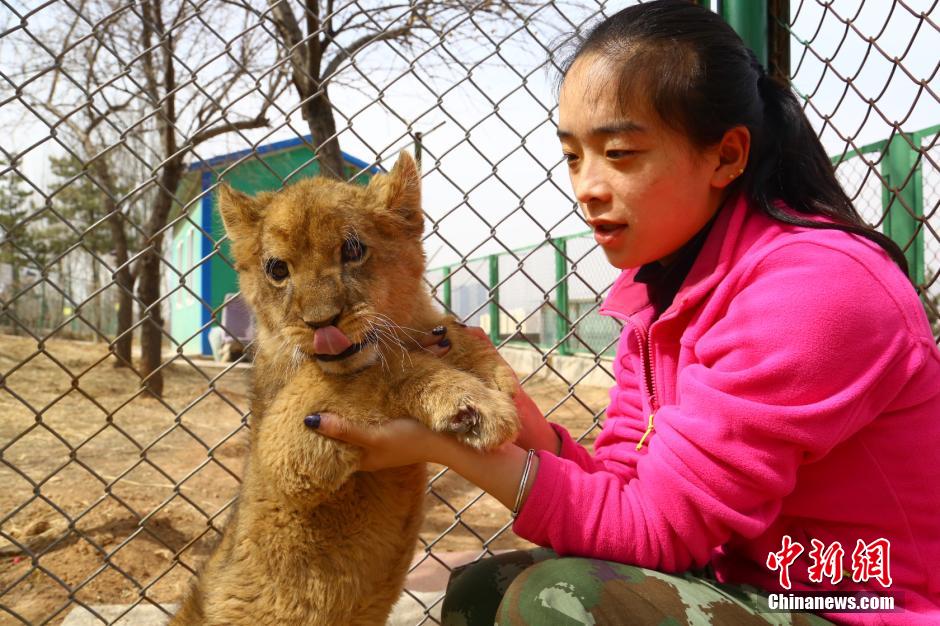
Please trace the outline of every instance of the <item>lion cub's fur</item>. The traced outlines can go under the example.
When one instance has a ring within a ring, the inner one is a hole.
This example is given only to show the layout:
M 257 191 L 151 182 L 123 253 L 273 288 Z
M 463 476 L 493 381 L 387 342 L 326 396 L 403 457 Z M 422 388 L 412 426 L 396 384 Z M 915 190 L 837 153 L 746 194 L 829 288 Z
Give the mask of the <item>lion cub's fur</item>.
M 250 450 L 238 503 L 217 546 L 172 624 L 279 624 L 383 624 L 400 592 L 415 549 L 422 515 L 426 474 L 423 464 L 375 472 L 357 472 L 357 449 L 306 428 L 303 417 L 314 412 L 330 412 L 371 425 L 393 418 L 412 417 L 439 431 L 451 431 L 470 444 L 485 450 L 513 438 L 519 424 L 511 398 L 515 377 L 483 343 L 435 309 L 422 282 L 425 263 L 421 242 L 423 227 L 419 175 L 413 160 L 403 152 L 390 175 L 376 175 L 366 188 L 324 179 L 307 179 L 277 193 L 249 197 L 222 187 L 219 208 L 231 243 L 242 290 L 258 319 Z M 356 344 L 375 336 L 379 339 L 340 361 L 319 361 L 313 353 L 313 324 L 331 322 Z M 442 359 L 417 348 L 413 337 L 446 323 L 453 349 Z M 362 261 L 343 260 L 341 249 L 353 237 L 367 247 Z M 273 257 L 288 262 L 289 277 L 279 283 L 264 268 Z

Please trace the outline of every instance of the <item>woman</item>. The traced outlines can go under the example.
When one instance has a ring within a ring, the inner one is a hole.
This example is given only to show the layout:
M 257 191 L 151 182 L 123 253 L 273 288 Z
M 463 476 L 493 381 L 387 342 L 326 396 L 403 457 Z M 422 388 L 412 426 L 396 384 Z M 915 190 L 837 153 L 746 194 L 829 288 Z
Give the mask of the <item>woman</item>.
M 563 68 L 558 133 L 577 200 L 609 262 L 622 271 L 600 312 L 624 321 L 607 417 L 592 456 L 560 426 L 549 424 L 520 391 L 523 432 L 515 444 L 482 454 L 404 419 L 375 432 L 362 432 L 338 416 L 324 415 L 318 431 L 364 447 L 363 470 L 427 461 L 446 464 L 514 511 L 516 534 L 548 549 L 503 555 L 454 572 L 442 610 L 445 624 L 658 623 L 667 618 L 694 623 L 779 623 L 781 613 L 765 613 L 767 592 L 814 591 L 893 593 L 900 611 L 884 613 L 819 612 L 838 623 L 929 623 L 940 618 L 940 486 L 936 464 L 940 435 L 940 355 L 898 246 L 863 223 L 835 179 L 831 164 L 792 92 L 768 77 L 741 40 L 720 17 L 687 1 L 666 0 L 627 8 L 594 28 Z M 793 623 L 824 623 L 815 615 L 793 614 Z

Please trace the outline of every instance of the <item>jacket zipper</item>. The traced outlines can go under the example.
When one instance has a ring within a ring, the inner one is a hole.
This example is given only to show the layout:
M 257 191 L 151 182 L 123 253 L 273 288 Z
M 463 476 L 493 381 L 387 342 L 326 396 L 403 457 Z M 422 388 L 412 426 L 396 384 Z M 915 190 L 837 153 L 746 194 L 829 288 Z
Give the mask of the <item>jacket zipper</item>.
M 650 411 L 647 428 L 641 437 L 636 447 L 637 451 L 641 450 L 643 445 L 651 434 L 654 428 L 654 417 L 658 407 L 656 399 L 655 378 L 653 366 L 652 352 L 653 348 L 651 327 L 647 334 L 645 343 L 644 338 L 637 325 L 634 324 L 634 329 L 640 339 L 639 343 L 642 351 L 644 343 L 646 344 L 646 352 L 642 354 L 644 365 L 644 380 L 649 397 Z
M 644 375 L 644 381 L 649 398 L 650 410 L 647 427 L 636 446 L 636 450 L 640 451 L 643 445 L 652 433 L 654 429 L 654 417 L 659 407 L 656 397 L 655 378 L 652 355 L 653 348 L 652 335 L 652 327 L 657 321 L 665 319 L 666 315 L 662 315 L 650 325 L 645 337 L 638 322 L 634 321 L 630 316 L 611 311 L 609 315 L 631 325 L 638 338 L 638 343 L 645 368 Z M 685 299 L 680 303 L 685 305 Z M 644 343 L 646 348 L 644 354 Z

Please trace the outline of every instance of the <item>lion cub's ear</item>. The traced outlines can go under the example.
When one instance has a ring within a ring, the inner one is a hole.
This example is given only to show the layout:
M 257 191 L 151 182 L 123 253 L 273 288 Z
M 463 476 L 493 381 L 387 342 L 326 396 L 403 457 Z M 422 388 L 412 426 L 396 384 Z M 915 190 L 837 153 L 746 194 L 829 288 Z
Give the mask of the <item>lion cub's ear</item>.
M 405 221 L 409 228 L 415 230 L 420 234 L 423 230 L 424 218 L 421 206 L 421 195 L 420 190 L 421 178 L 416 164 L 411 155 L 402 150 L 393 168 L 388 174 L 375 176 L 369 183 L 369 188 L 376 191 L 382 203 L 389 209 Z
M 218 201 L 219 211 L 227 234 L 232 241 L 243 239 L 253 235 L 263 212 L 264 204 L 262 197 L 252 197 L 233 189 L 229 185 L 222 183 L 219 188 L 219 197 Z

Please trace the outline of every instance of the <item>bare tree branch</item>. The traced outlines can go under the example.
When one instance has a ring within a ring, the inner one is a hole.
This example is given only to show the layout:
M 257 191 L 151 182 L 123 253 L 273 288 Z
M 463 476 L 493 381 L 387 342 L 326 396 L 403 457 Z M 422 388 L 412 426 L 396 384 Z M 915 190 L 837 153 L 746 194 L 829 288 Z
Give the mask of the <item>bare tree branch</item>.
M 324 50 L 328 44 L 333 41 L 336 33 L 333 29 L 334 5 L 334 0 L 327 0 L 325 35 L 323 46 Z
M 259 128 L 269 125 L 269 120 L 263 114 L 252 120 L 247 120 L 235 122 L 227 122 L 206 130 L 200 132 L 193 136 L 190 141 L 191 146 L 195 147 L 202 143 L 219 135 L 238 130 L 245 130 Z
M 319 0 L 306 0 L 305 7 L 305 13 L 307 32 L 306 43 L 306 61 L 305 68 L 311 80 L 315 81 L 319 74 L 320 65 L 322 57 L 322 45 L 320 35 L 319 4 Z
M 282 38 L 283 43 L 287 49 L 291 60 L 292 72 L 292 79 L 300 93 L 306 93 L 310 90 L 309 79 L 309 74 L 306 67 L 303 46 L 303 35 L 293 12 L 285 0 L 269 0 L 275 23 Z
M 90 119 L 88 126 L 84 129 L 84 134 L 90 135 L 98 125 L 102 123 L 105 119 L 114 114 L 128 109 L 136 100 L 136 96 L 132 96 L 120 104 L 110 105 L 106 109 Z
M 325 79 L 335 74 L 342 63 L 363 49 L 372 44 L 379 41 L 393 40 L 406 37 L 412 32 L 413 27 L 411 25 L 403 27 L 365 35 L 346 46 L 331 59 L 322 74 Z
M 85 4 L 85 0 L 82 1 L 74 14 L 75 15 L 62 39 L 61 51 L 55 60 L 55 72 L 49 90 L 47 100 L 52 101 L 60 75 L 61 59 L 72 46 L 71 38 L 80 20 Z
M 349 16 L 336 30 L 334 34 L 338 34 L 346 32 L 352 32 L 368 23 L 379 26 L 381 30 L 381 21 L 375 17 L 389 13 L 394 10 L 403 9 L 412 9 L 417 7 L 407 3 L 399 4 L 383 4 L 376 7 L 354 11 Z M 354 24 L 353 20 L 366 16 L 367 21 Z
M 147 88 L 144 95 L 149 97 L 150 101 L 153 106 L 157 106 L 157 100 L 153 98 L 159 93 L 159 90 L 153 56 L 154 45 L 153 42 L 153 23 L 150 13 L 150 6 L 149 2 L 144 2 L 142 6 L 143 10 L 141 15 L 142 29 L 141 35 L 144 46 L 141 56 L 143 64 L 143 70 Z

